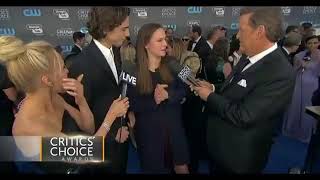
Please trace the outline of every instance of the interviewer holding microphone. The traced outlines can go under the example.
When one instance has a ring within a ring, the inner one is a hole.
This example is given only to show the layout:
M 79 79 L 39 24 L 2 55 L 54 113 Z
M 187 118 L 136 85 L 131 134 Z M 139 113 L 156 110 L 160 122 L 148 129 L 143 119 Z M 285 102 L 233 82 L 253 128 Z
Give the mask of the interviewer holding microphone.
M 277 122 L 282 118 L 283 113 L 290 101 L 294 87 L 294 74 L 291 66 L 276 43 L 281 36 L 282 28 L 282 23 L 279 9 L 273 8 L 265 8 L 253 9 L 243 8 L 240 13 L 239 30 L 237 37 L 240 41 L 240 45 L 249 58 L 240 60 L 233 71 L 228 77 L 219 92 L 210 84 L 204 81 L 200 81 L 200 86 L 196 87 L 192 87 L 203 100 L 207 102 L 208 116 L 207 139 L 209 154 L 211 158 L 216 166 L 212 171 L 216 174 L 223 173 L 261 173 L 267 162 L 272 143 L 272 135 Z

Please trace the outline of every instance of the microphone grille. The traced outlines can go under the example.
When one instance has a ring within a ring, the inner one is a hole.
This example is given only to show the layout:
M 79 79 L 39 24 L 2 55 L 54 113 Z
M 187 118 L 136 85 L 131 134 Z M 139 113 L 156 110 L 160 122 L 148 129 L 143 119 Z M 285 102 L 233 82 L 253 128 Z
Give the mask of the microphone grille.
M 178 77 L 182 80 L 184 81 L 187 80 L 189 76 L 190 76 L 192 72 L 190 68 L 188 66 L 184 66 L 180 72 L 178 73 Z

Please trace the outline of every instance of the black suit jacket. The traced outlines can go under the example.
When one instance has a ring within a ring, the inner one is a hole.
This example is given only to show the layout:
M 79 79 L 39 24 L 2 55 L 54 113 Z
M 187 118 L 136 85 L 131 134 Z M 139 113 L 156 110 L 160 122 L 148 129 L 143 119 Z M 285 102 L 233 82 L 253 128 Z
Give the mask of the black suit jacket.
M 284 47 L 279 48 L 281 49 L 281 50 L 288 60 L 288 61 L 293 67 L 293 59 L 294 59 L 292 55 L 293 54 L 288 54 L 286 50 L 285 51 Z
M 272 143 L 272 137 L 277 121 L 281 119 L 282 115 L 290 101 L 293 93 L 295 77 L 291 66 L 279 48 L 264 57 L 245 71 L 241 73 L 241 79 L 246 80 L 246 87 L 241 86 L 234 82 L 228 83 L 233 75 L 230 75 L 220 89 L 220 95 L 216 93 L 211 93 L 208 98 L 207 103 L 207 107 L 209 112 L 207 134 L 207 141 L 210 155 L 217 164 L 219 166 L 236 173 L 257 173 L 263 170 L 267 162 Z M 239 67 L 238 64 L 235 68 Z
M 81 50 L 78 46 L 74 45 L 71 51 L 72 54 L 78 54 L 82 51 Z
M 82 74 L 84 74 L 82 81 L 84 88 L 84 95 L 94 116 L 95 124 L 95 130 L 97 130 L 101 125 L 112 103 L 121 94 L 120 88 L 116 81 L 111 69 L 104 56 L 93 41 L 92 41 L 89 46 L 76 56 L 71 57 L 70 61 L 71 63 L 69 69 L 69 77 L 75 78 Z M 120 127 L 119 117 L 112 125 L 110 130 L 106 137 L 105 148 L 105 153 L 106 161 L 111 161 L 111 172 L 120 173 L 118 172 L 125 173 L 127 157 L 127 143 L 120 144 L 115 141 L 115 137 L 117 132 Z M 74 120 L 70 120 L 70 118 L 65 118 L 64 131 L 69 132 L 80 131 Z M 119 76 L 121 72 L 120 49 L 113 47 L 114 58 L 118 74 Z M 76 107 L 74 102 L 74 98 L 70 98 L 72 96 L 66 97 L 67 101 Z
M 81 51 L 81 50 L 78 46 L 74 45 L 71 51 L 64 59 L 66 63 L 67 67 L 69 67 L 69 62 L 70 64 L 69 59 L 72 59 L 70 58 L 77 55 L 82 52 Z

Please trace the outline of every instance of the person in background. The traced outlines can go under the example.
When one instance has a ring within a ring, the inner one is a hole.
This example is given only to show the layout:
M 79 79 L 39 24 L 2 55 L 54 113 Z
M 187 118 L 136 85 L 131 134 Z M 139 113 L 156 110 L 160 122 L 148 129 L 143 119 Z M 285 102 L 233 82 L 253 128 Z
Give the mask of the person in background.
M 68 62 L 71 57 L 74 56 L 75 56 L 80 53 L 85 46 L 86 42 L 86 37 L 85 39 L 86 34 L 78 31 L 79 32 L 74 32 L 73 35 L 74 46 L 73 46 L 71 51 L 65 58 L 66 62 Z
M 1 116 L 0 125 L 0 136 L 12 136 L 12 128 L 14 121 L 14 115 L 15 103 L 17 100 L 17 93 L 16 89 L 12 83 L 9 79 L 7 72 L 6 67 L 0 63 L 0 118 Z M 0 162 L 0 173 L 13 174 L 17 172 L 17 169 L 14 162 Z M 4 152 L 14 149 L 13 147 L 11 148 L 7 146 L 12 144 L 13 143 L 9 143 L 6 146 L 4 141 L 3 146 L 0 148 L 3 153 L 0 156 L 2 160 L 11 156 L 13 152 L 7 152 L 5 155 Z M 8 139 L 4 139 L 4 140 L 8 140 L 9 141 Z
M 199 72 L 200 66 L 201 65 L 200 62 L 199 56 L 194 52 L 188 51 L 185 47 L 182 40 L 180 38 L 174 37 L 168 40 L 167 41 L 167 47 L 166 51 L 167 55 L 175 57 L 179 62 L 180 64 L 184 66 L 188 66 L 192 71 L 194 75 L 194 76 Z
M 236 34 L 234 34 L 231 39 L 230 46 L 230 48 L 228 60 L 231 64 L 233 70 L 236 65 L 237 65 L 240 60 L 240 59 L 243 55 L 243 50 L 240 46 L 240 42 L 238 38 L 237 39 Z
M 294 60 L 294 68 L 296 72 L 296 80 L 294 92 L 291 103 L 285 116 L 283 125 L 282 132 L 285 136 L 291 137 L 301 141 L 305 143 L 309 143 L 312 135 L 315 133 L 317 121 L 315 120 L 309 115 L 305 113 L 305 107 L 311 105 L 312 93 L 317 89 L 318 85 L 318 78 L 320 74 L 320 50 L 317 49 L 319 42 L 317 36 L 313 35 L 306 38 L 305 45 L 307 49 L 295 55 Z
M 126 41 L 123 43 L 120 49 L 120 53 L 122 64 L 124 61 L 128 61 L 132 64 L 135 64 L 136 52 L 136 50 L 130 39 L 130 37 L 127 37 Z
M 229 42 L 227 38 L 219 38 L 215 43 L 212 50 L 209 55 L 208 58 L 207 64 L 205 66 L 205 72 L 207 81 L 215 85 L 218 90 L 222 84 L 227 77 L 228 77 L 232 70 L 232 66 L 230 62 L 228 60 L 228 56 L 230 47 L 229 46 Z
M 297 50 L 299 47 L 301 43 L 302 37 L 300 34 L 301 33 L 291 32 L 289 33 L 288 33 L 286 37 L 285 37 L 283 41 L 283 45 L 281 49 L 285 55 L 288 59 L 289 63 L 293 65 L 293 55 Z
M 186 49 L 188 49 L 188 45 L 190 41 L 190 37 L 186 35 L 182 37 L 183 45 L 184 45 L 184 49 L 188 50 Z
M 165 29 L 166 39 L 169 39 L 173 37 L 174 36 L 174 32 L 173 28 L 169 27 Z

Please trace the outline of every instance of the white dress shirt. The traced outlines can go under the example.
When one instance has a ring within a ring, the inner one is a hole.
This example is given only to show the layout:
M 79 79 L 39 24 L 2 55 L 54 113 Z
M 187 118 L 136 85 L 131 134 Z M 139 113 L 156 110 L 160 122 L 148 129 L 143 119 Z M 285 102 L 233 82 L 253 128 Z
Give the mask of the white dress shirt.
M 211 42 L 207 40 L 207 43 L 212 50 L 213 48 L 213 44 L 211 44 Z
M 98 41 L 95 39 L 93 39 L 95 43 L 104 56 L 111 69 L 118 85 L 119 82 L 117 81 L 119 81 L 117 72 L 114 60 L 114 56 L 113 53 L 112 48 L 108 48 L 103 45 Z
M 74 45 L 77 46 L 82 52 L 82 47 L 77 44 Z
M 275 44 L 271 47 L 265 50 L 258 54 L 251 57 L 249 57 L 249 59 L 250 63 L 244 68 L 243 68 L 242 72 L 244 71 L 254 64 L 265 56 L 269 54 L 275 50 L 277 49 L 277 43 L 273 43 Z

